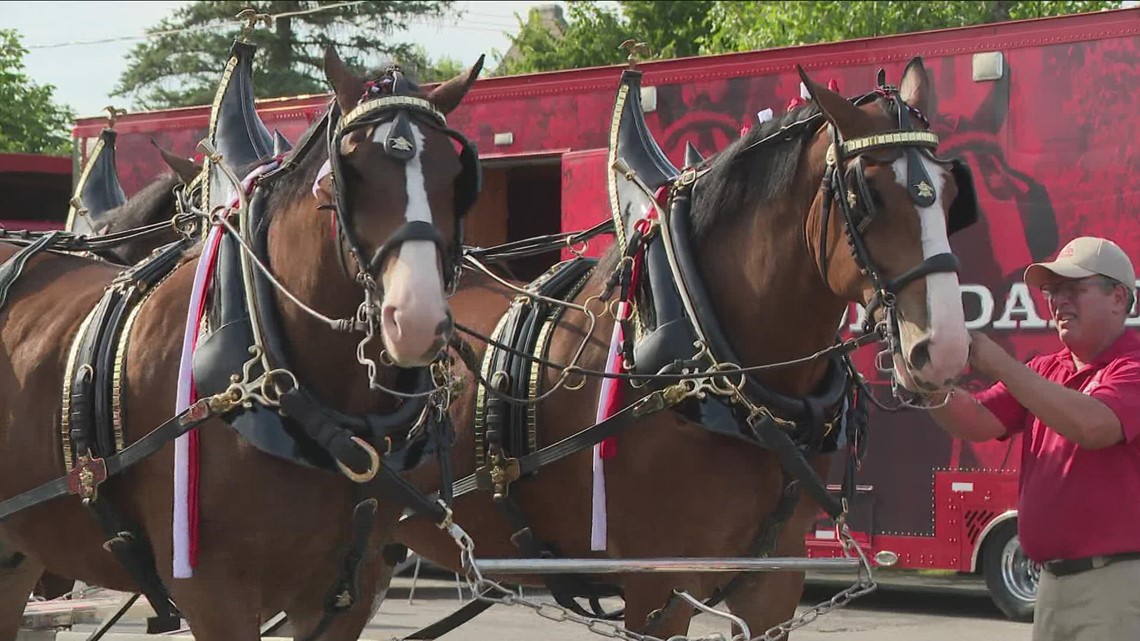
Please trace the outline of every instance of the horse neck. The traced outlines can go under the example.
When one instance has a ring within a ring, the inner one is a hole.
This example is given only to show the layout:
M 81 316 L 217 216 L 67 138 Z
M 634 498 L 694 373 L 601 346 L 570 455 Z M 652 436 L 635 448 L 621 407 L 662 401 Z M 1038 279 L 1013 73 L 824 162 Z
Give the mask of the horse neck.
M 270 268 L 282 286 L 311 308 L 331 318 L 352 318 L 363 299 L 363 290 L 347 277 L 341 263 L 333 224 L 328 211 L 318 211 L 315 199 L 308 197 L 294 207 L 274 214 L 268 233 L 268 251 Z M 356 347 L 362 335 L 336 331 L 304 311 L 278 291 L 276 299 L 287 351 L 288 365 L 305 387 L 330 404 L 346 411 L 376 410 L 376 396 L 369 392 L 365 366 L 357 364 Z M 395 377 L 394 368 L 377 365 L 380 383 L 390 384 Z M 379 347 L 381 338 L 377 335 L 368 353 L 379 365 Z
M 176 205 L 176 198 L 171 192 L 178 180 L 171 176 L 161 176 L 119 207 L 106 213 L 104 232 L 108 234 L 121 232 L 171 220 L 178 212 Z M 179 235 L 173 226 L 168 226 L 165 230 L 122 242 L 109 252 L 118 256 L 124 263 L 135 264 L 159 247 L 178 239 Z
M 786 199 L 783 203 L 741 218 L 744 222 L 714 230 L 698 249 L 697 261 L 721 328 L 742 366 L 762 365 L 798 359 L 828 347 L 834 340 L 846 303 L 826 286 L 806 242 L 804 206 L 795 203 L 810 203 L 814 189 L 798 189 L 793 193 L 806 192 L 805 198 Z M 757 380 L 774 390 L 788 395 L 802 395 L 811 391 L 822 379 L 828 362 L 824 359 L 815 359 L 805 364 L 781 368 L 756 375 Z

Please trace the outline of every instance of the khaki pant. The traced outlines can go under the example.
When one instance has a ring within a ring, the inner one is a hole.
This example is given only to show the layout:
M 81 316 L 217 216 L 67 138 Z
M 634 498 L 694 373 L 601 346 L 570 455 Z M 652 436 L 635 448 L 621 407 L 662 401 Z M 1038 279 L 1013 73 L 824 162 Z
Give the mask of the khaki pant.
M 1040 574 L 1032 637 L 1032 641 L 1140 641 L 1140 560 L 1128 560 L 1113 563 L 1101 568 L 1063 577 L 1056 577 L 1043 569 Z

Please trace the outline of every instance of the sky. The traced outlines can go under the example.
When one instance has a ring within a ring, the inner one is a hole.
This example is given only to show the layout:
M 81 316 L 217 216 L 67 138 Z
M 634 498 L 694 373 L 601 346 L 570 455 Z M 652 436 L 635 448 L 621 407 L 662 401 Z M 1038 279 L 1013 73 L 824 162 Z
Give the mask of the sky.
M 69 105 L 80 117 L 101 115 L 104 107 L 112 103 L 119 108 L 129 108 L 128 97 L 110 97 L 111 92 L 125 68 L 126 55 L 140 38 L 82 45 L 84 41 L 137 36 L 187 2 L 167 1 L 88 1 L 78 2 L 0 1 L 0 28 L 13 28 L 21 33 L 24 46 L 31 50 L 25 61 L 27 74 L 37 83 L 54 85 L 56 102 Z M 565 4 L 548 0 L 526 1 L 460 0 L 456 6 L 467 10 L 459 25 L 449 21 L 424 22 L 409 29 L 402 40 L 422 44 L 432 57 L 450 56 L 466 65 L 473 64 L 480 54 L 486 53 L 488 68 L 494 63 L 493 50 L 506 51 L 511 43 L 505 32 L 513 33 L 518 28 L 514 13 L 525 17 L 530 8 L 544 4 Z M 1127 0 L 1123 6 L 1137 6 L 1137 0 Z
M 126 55 L 141 39 L 81 45 L 83 41 L 137 36 L 187 2 L 172 1 L 132 2 L 118 1 L 55 2 L 0 1 L 0 29 L 15 29 L 21 34 L 23 45 L 31 51 L 25 58 L 26 72 L 36 83 L 54 85 L 56 102 L 69 105 L 80 117 L 100 115 L 105 106 L 112 104 L 119 108 L 129 108 L 129 97 L 110 97 L 111 92 L 126 67 Z M 505 53 L 511 43 L 505 32 L 517 31 L 516 13 L 525 17 L 530 8 L 544 4 L 562 4 L 549 1 L 481 1 L 457 2 L 457 6 L 466 10 L 461 22 L 428 20 L 411 28 L 401 36 L 402 40 L 422 44 L 431 56 L 438 58 L 446 55 L 470 66 L 485 52 L 488 66 L 493 62 L 493 48 Z

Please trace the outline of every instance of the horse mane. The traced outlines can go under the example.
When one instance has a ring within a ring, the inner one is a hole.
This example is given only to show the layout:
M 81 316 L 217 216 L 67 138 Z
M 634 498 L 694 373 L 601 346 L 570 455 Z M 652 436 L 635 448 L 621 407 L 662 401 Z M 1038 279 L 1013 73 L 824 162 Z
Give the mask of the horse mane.
M 692 210 L 694 239 L 702 239 L 727 218 L 772 201 L 789 189 L 796 174 L 805 142 L 814 135 L 816 129 L 808 127 L 792 133 L 783 140 L 775 140 L 759 149 L 751 149 L 750 145 L 774 134 L 784 127 L 820 114 L 820 108 L 814 102 L 788 111 L 782 117 L 760 124 L 712 158 L 708 173 L 702 177 L 700 187 L 696 190 Z
M 105 229 L 107 233 L 123 231 L 167 220 L 175 209 L 175 198 L 174 189 L 181 181 L 175 174 L 164 174 L 146 186 L 122 205 L 105 213 Z
M 269 192 L 264 223 L 268 224 L 274 212 L 311 194 L 312 186 L 324 162 L 328 157 L 328 151 L 325 139 L 327 132 L 321 132 L 319 140 L 314 140 L 306 154 L 296 159 L 296 165 L 292 170 L 284 172 L 279 178 L 263 183 Z M 318 128 L 324 123 L 328 115 L 326 110 L 310 124 L 309 128 L 302 134 L 294 148 L 294 153 L 302 152 L 300 141 L 306 140 Z

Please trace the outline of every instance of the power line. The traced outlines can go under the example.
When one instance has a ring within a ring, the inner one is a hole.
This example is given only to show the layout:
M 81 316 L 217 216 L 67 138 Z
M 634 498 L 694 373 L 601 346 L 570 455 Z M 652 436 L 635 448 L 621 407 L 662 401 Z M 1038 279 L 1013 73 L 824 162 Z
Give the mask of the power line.
M 207 30 L 214 30 L 227 27 L 242 27 L 245 21 L 233 20 L 217 24 L 204 25 L 157 31 L 153 31 L 142 34 L 131 35 L 85 40 L 75 40 L 49 44 L 35 45 L 28 45 L 26 49 L 33 50 L 69 47 L 148 39 L 163 36 Z M 311 14 L 339 9 L 364 3 L 365 0 L 355 0 L 320 6 L 308 9 L 269 14 L 270 20 Z M 486 26 L 500 26 L 486 23 L 480 23 Z
M 362 4 L 365 0 L 356 0 L 315 7 L 310 9 L 300 10 L 289 12 L 284 12 L 277 14 L 271 14 L 270 18 L 275 19 L 279 17 L 289 17 L 301 15 L 306 15 L 319 12 L 335 9 Z

